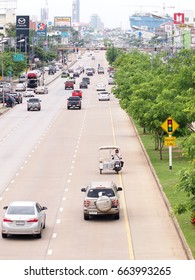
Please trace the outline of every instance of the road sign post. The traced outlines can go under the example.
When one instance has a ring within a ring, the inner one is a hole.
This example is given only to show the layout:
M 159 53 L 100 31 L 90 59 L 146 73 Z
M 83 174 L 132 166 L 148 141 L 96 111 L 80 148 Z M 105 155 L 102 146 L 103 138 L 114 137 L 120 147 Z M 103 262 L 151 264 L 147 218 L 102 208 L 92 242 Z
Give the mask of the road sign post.
M 179 124 L 170 117 L 168 118 L 167 118 L 161 126 L 169 135 L 169 137 L 165 138 L 166 142 L 165 142 L 167 147 L 168 145 L 169 149 L 169 170 L 172 170 L 172 146 L 175 146 L 175 137 L 172 137 L 172 135 L 174 132 L 179 126 Z

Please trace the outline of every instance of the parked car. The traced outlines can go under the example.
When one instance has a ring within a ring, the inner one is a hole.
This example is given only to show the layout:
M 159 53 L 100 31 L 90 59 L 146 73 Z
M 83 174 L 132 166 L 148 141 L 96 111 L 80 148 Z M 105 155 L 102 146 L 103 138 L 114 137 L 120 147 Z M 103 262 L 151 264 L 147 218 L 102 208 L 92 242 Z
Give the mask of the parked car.
M 24 97 L 34 97 L 34 89 L 32 88 L 27 88 L 25 92 L 23 94 Z
M 74 82 L 70 80 L 69 80 L 65 82 L 65 90 L 68 89 L 74 89 Z
M 12 92 L 8 94 L 13 97 L 15 99 L 16 103 L 20 104 L 21 103 L 23 102 L 23 97 L 21 93 L 19 92 Z
M 79 96 L 70 96 L 67 100 L 67 108 L 68 110 L 71 108 L 77 109 L 75 108 L 81 109 L 81 100 Z
M 85 88 L 86 90 L 88 88 L 88 84 L 86 82 L 82 81 L 81 83 L 80 81 L 79 88 L 81 89 Z
M 110 99 L 110 94 L 106 91 L 101 91 L 98 95 L 98 100 L 101 101 L 106 101 L 104 100 L 109 101 Z
M 39 87 L 35 88 L 34 92 L 37 94 L 48 94 L 48 88 L 45 86 L 37 86 Z
M 10 83 L 6 82 L 0 82 L 0 92 L 9 93 L 12 91 L 12 87 Z
M 31 99 L 27 100 L 27 108 L 28 112 L 30 110 L 36 110 L 40 111 L 41 109 L 41 100 L 38 98 L 29 98 Z
M 18 83 L 17 85 L 16 83 L 15 90 L 16 91 L 21 92 L 26 90 L 26 84 L 24 83 Z
M 77 89 L 76 88 L 73 92 L 72 90 L 72 96 L 79 96 L 82 100 L 82 91 Z
M 104 182 L 92 182 L 87 185 L 87 187 L 82 188 L 81 191 L 86 193 L 85 194 L 84 201 L 83 205 L 84 219 L 89 221 L 90 217 L 93 217 L 107 215 L 115 216 L 113 217 L 118 220 L 120 217 L 120 208 L 119 197 L 118 192 L 122 190 L 122 188 L 117 186 L 114 182 L 110 181 L 106 182 L 102 181 Z
M 99 91 L 105 91 L 106 89 L 106 84 L 104 83 L 98 83 L 96 86 L 96 90 Z
M 11 202 L 8 206 L 3 207 L 4 210 L 6 210 L 3 217 L 1 225 L 2 238 L 7 238 L 9 234 L 10 235 L 33 235 L 37 237 L 37 238 L 41 238 L 42 236 L 42 230 L 45 228 L 46 224 L 46 215 L 45 211 L 48 207 L 42 206 L 37 202 L 33 201 L 13 201 L 15 202 Z

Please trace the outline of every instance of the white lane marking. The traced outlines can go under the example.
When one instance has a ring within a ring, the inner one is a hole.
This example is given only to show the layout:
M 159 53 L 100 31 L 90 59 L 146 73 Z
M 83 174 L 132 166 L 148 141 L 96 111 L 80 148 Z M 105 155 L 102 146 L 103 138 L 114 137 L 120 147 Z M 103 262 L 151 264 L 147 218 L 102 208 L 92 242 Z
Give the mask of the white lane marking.
M 69 176 L 72 176 L 72 173 L 69 173 Z
M 0 202 L 2 199 L 2 197 L 0 197 Z
M 66 188 L 65 190 L 67 193 L 68 189 L 68 188 Z
M 52 249 L 48 250 L 48 255 L 52 255 L 52 250 L 50 250 Z
M 14 182 L 14 180 L 12 180 L 11 183 L 12 185 Z
M 60 224 L 60 221 L 62 220 L 58 219 L 57 219 L 56 223 L 59 224 Z
M 7 189 L 5 190 L 6 192 L 9 191 L 9 188 L 5 188 Z
M 69 180 L 68 178 L 67 183 L 70 183 L 70 179 Z
M 66 199 L 66 197 L 63 197 L 63 201 L 67 200 Z
M 56 238 L 57 237 L 57 233 L 53 233 L 52 238 Z
M 60 212 L 64 212 L 62 211 L 64 210 L 61 206 L 60 211 Z

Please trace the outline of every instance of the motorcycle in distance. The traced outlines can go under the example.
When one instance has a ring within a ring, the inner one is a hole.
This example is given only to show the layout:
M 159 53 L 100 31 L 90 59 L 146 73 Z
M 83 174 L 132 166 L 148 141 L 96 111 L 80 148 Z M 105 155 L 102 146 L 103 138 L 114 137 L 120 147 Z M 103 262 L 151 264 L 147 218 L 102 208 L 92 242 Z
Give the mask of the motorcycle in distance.
M 118 146 L 114 146 L 110 145 L 112 146 L 101 146 L 99 149 L 99 170 L 101 175 L 104 172 L 108 172 L 113 171 L 117 173 L 117 174 L 122 170 L 124 163 L 122 159 L 122 158 L 119 147 Z

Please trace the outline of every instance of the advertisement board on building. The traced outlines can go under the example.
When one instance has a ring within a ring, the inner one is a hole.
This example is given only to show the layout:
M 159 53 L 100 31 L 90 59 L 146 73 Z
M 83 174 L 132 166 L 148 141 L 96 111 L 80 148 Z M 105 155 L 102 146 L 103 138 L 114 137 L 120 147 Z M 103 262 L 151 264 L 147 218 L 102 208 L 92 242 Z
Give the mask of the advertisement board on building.
M 46 37 L 47 33 L 47 25 L 46 24 L 42 22 L 38 22 L 36 25 L 36 36 L 41 37 Z
M 184 13 L 174 13 L 174 24 L 179 24 L 184 23 L 185 19 Z
M 54 24 L 55 28 L 64 28 L 71 27 L 71 17 L 54 17 Z

